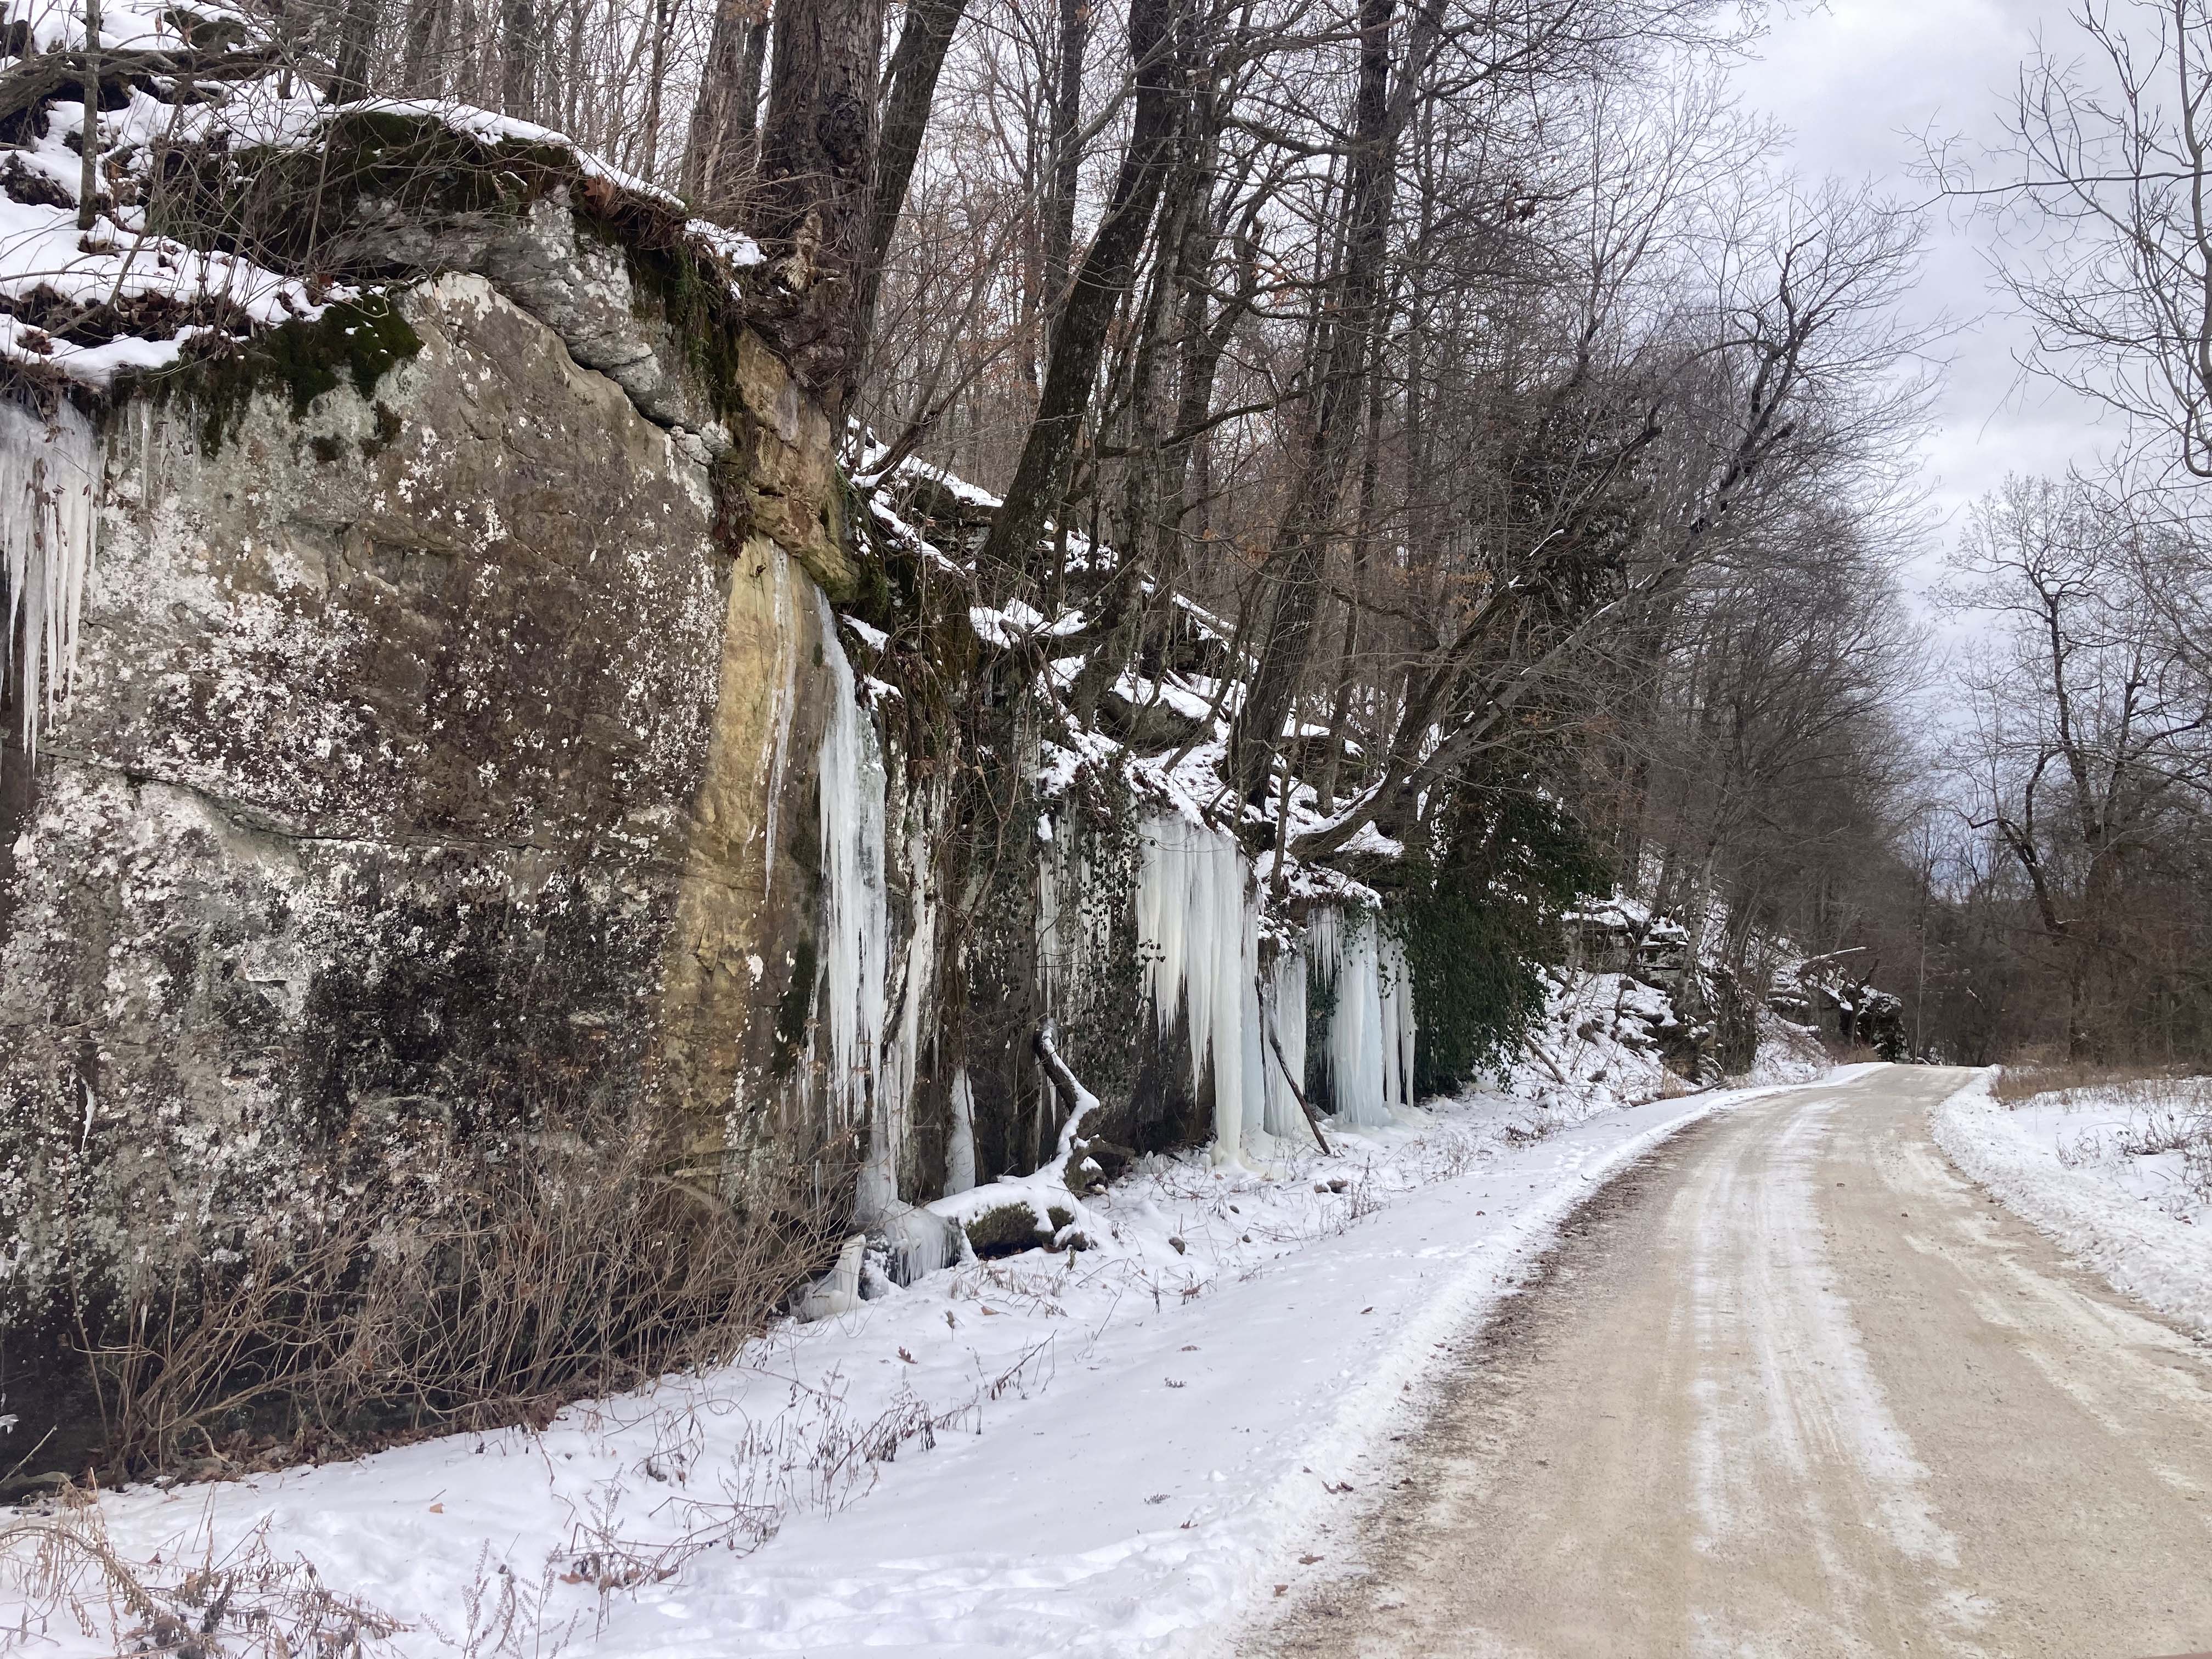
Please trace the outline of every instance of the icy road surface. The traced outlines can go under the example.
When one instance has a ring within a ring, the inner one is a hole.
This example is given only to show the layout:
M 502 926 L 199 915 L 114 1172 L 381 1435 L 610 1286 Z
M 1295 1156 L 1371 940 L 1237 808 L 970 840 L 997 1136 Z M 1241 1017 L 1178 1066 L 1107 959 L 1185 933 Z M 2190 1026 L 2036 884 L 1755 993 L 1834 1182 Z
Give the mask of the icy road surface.
M 1869 1655 L 2145 1656 L 2212 1651 L 2212 1349 L 2120 1297 L 1954 1171 L 1929 1135 L 1928 1109 L 1968 1079 L 1961 1073 L 1883 1067 L 1839 1086 L 1794 1091 L 1700 1121 L 1608 1187 L 1571 1223 L 1541 1275 L 1438 1378 L 1428 1424 L 1405 1442 L 1385 1498 L 1365 1514 L 1359 1553 L 1373 1571 L 1293 1588 L 1281 1620 L 1247 1644 L 1252 1655 Z

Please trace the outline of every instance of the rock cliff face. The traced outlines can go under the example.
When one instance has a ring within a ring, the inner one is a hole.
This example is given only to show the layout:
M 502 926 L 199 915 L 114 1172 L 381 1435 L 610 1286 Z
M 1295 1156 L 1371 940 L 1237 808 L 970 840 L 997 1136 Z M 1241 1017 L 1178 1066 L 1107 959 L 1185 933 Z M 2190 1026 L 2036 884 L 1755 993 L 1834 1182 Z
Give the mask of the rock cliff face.
M 820 578 L 848 586 L 829 431 L 757 337 L 740 337 L 718 384 L 689 371 L 675 320 L 612 259 L 562 268 L 567 208 L 550 203 L 492 260 L 513 278 L 450 270 L 276 331 L 236 356 L 119 387 L 86 425 L 64 403 L 9 411 L 18 467 L 82 429 L 99 531 L 69 699 L 30 743 L 12 704 L 0 789 L 0 1224 L 14 1244 L 4 1284 L 10 1410 L 22 1403 L 61 1306 L 227 1249 L 332 1170 L 504 1123 L 639 1105 L 679 1126 L 702 1183 L 731 1191 L 748 1149 L 850 1144 L 852 1127 L 827 1117 L 810 1024 L 823 947 L 819 758 L 838 696 L 852 696 Z
M 1083 664 L 1055 654 L 1082 619 L 985 605 L 966 556 L 989 498 L 912 461 L 848 495 L 833 428 L 778 355 L 807 302 L 746 243 L 542 135 L 482 115 L 343 108 L 296 141 L 218 143 L 143 163 L 193 243 L 154 238 L 129 256 L 165 274 L 121 312 L 30 330 L 11 304 L 64 316 L 54 295 L 0 287 L 0 564 L 16 654 L 0 694 L 0 1415 L 24 1422 L 47 1468 L 174 1464 L 192 1434 L 299 1449 L 316 1434 L 445 1424 L 690 1363 L 670 1330 L 741 1325 L 803 1278 L 817 1227 L 866 1225 L 910 1269 L 960 1249 L 955 1222 L 915 1207 L 1006 1174 L 1060 1169 L 1069 1204 L 1134 1154 L 1212 1139 L 1222 1158 L 1315 1139 L 1308 1103 L 1372 1123 L 1411 1096 L 1415 1026 L 1409 971 L 1371 891 L 1336 870 L 1285 871 L 1263 892 L 1248 847 L 1213 820 L 1234 644 L 1197 606 L 1158 593 L 1158 683 L 1126 676 L 1100 706 L 1116 738 L 1061 706 Z M 527 1304 L 525 1331 L 492 1330 L 466 1356 L 392 1377 L 454 1324 L 440 1310 Z M 121 236 L 86 240 L 44 191 L 54 243 L 127 270 Z M 149 1377 L 177 1407 L 116 1431 L 112 1405 Z M 540 1223 L 586 1207 L 629 1230 L 606 1245 Z M 517 1344 L 554 1380 L 534 1392 L 506 1380 Z M 240 213 L 262 228 L 246 256 L 220 244 Z M 605 1277 L 534 1273 L 545 1251 Z

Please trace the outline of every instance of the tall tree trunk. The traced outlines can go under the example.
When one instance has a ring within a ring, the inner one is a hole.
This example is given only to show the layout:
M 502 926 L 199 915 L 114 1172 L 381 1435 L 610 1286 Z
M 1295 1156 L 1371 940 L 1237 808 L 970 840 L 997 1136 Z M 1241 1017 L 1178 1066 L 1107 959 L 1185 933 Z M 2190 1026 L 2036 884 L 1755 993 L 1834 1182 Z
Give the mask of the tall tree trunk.
M 1367 432 L 1359 482 L 1358 504 L 1352 546 L 1352 570 L 1345 620 L 1336 689 L 1329 713 L 1326 756 L 1316 789 L 1323 813 L 1334 811 L 1352 696 L 1357 684 L 1363 605 L 1366 603 L 1368 573 L 1375 531 L 1380 477 L 1380 444 L 1383 410 L 1383 380 L 1379 364 L 1370 365 L 1366 422 Z
M 653 183 L 658 165 L 658 148 L 663 114 L 663 95 L 667 49 L 673 21 L 674 0 L 656 0 L 651 35 L 647 97 L 638 174 L 648 183 Z
M 1322 569 L 1360 422 L 1360 398 L 1381 317 L 1382 282 L 1395 173 L 1389 90 L 1390 34 L 1396 0 L 1362 0 L 1358 80 L 1354 106 L 1352 165 L 1345 195 L 1345 229 L 1337 272 L 1322 297 L 1314 353 L 1316 385 L 1301 460 L 1285 507 L 1279 543 L 1266 568 L 1273 592 L 1257 669 L 1234 729 L 1230 759 L 1231 780 L 1241 799 L 1258 799 L 1312 648 Z
M 1121 562 L 1096 592 L 1096 613 L 1085 625 L 1085 638 L 1097 641 L 1069 693 L 1069 704 L 1079 720 L 1089 725 L 1101 698 L 1135 655 L 1145 624 L 1144 576 L 1162 568 L 1162 554 L 1176 531 L 1168 516 L 1164 446 L 1174 410 L 1164 380 L 1175 344 L 1170 330 L 1183 281 L 1182 259 L 1194 249 L 1188 222 L 1206 211 L 1205 179 L 1190 155 L 1192 134 L 1185 131 L 1183 157 L 1173 172 L 1161 210 L 1160 242 L 1136 335 L 1123 433 L 1122 526 L 1110 542 L 1121 550 Z
M 517 119 L 533 120 L 536 115 L 536 86 L 538 79 L 538 27 L 533 0 L 501 0 L 501 97 L 502 112 Z
M 699 94 L 692 101 L 692 120 L 684 137 L 684 176 L 678 192 L 699 213 L 714 184 L 714 173 L 727 140 L 731 113 L 737 100 L 737 79 L 745 69 L 745 45 L 756 27 L 744 0 L 723 0 L 714 9 L 714 23 L 706 37 L 706 58 L 699 66 Z
M 779 342 L 793 370 L 836 420 L 841 420 L 861 363 L 860 304 L 870 257 L 878 137 L 881 46 L 885 0 L 787 0 L 775 10 L 768 114 L 761 140 L 759 234 L 776 257 L 779 277 L 801 301 L 797 313 L 778 323 Z
M 368 63 L 381 13 L 380 0 L 346 0 L 340 15 L 340 25 L 329 96 L 332 101 L 352 101 L 366 96 L 368 90 Z
M 434 97 L 444 90 L 443 66 L 439 60 L 446 33 L 447 0 L 412 0 L 404 25 L 400 90 L 410 97 Z
M 1067 279 L 1080 166 L 1078 135 L 1080 125 L 1081 86 L 1090 31 L 1090 0 L 1059 0 L 1058 71 L 1050 113 L 1052 173 L 1044 228 L 1044 297 L 1048 314 L 1061 304 Z
M 83 15 L 84 41 L 83 116 L 81 133 L 80 191 L 76 225 L 81 231 L 89 232 L 96 223 L 100 153 L 101 142 L 100 66 L 102 26 L 100 0 L 84 0 Z
M 1109 323 L 1128 291 L 1172 155 L 1182 94 L 1173 28 L 1175 0 L 1131 0 L 1127 27 L 1137 91 L 1132 130 L 1107 210 L 1054 323 L 1044 383 L 1014 476 L 979 557 L 981 569 L 1028 577 L 1035 572 L 1044 523 L 1058 511 L 1077 437 L 1089 409 Z
M 1210 415 L 1218 369 L 1236 327 L 1250 311 L 1258 290 L 1257 246 L 1248 208 L 1246 222 L 1235 234 L 1237 285 L 1214 311 L 1213 265 L 1231 225 L 1212 216 L 1224 99 L 1218 86 L 1207 86 L 1194 96 L 1194 131 L 1189 143 L 1192 203 L 1176 262 L 1181 310 L 1177 331 L 1177 392 L 1170 437 L 1163 452 L 1164 514 L 1160 553 L 1154 567 L 1164 581 L 1176 578 L 1168 556 L 1179 544 L 1194 503 L 1193 465 L 1208 453 L 1200 435 Z
M 579 132 L 586 78 L 583 70 L 587 8 L 586 0 L 568 0 L 565 29 L 565 76 L 561 110 L 563 131 L 574 135 Z
M 872 343 L 884 269 L 908 191 L 933 101 L 934 91 L 948 49 L 965 11 L 967 0 L 909 0 L 906 19 L 890 62 L 878 152 L 878 174 L 855 324 L 856 337 L 863 350 Z
M 696 211 L 718 217 L 730 182 L 740 170 L 757 130 L 759 76 L 768 26 L 764 18 L 756 16 L 757 0 L 720 0 L 688 133 L 681 191 Z

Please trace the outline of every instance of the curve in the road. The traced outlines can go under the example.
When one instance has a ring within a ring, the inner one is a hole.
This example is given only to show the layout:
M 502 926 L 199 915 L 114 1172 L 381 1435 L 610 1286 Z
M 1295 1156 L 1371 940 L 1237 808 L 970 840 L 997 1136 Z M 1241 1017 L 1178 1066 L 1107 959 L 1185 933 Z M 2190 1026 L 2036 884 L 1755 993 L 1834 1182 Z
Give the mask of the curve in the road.
M 1604 1189 L 1571 1223 L 1537 1281 L 1468 1346 L 1366 1527 L 1367 1572 L 1323 1584 L 1248 1644 L 1255 1656 L 1978 1655 L 2126 1659 L 2212 1650 L 2212 1351 L 2113 1292 L 1954 1172 L 1929 1138 L 1927 1109 L 1964 1080 L 1961 1073 L 1899 1067 L 1755 1102 L 1695 1124 Z

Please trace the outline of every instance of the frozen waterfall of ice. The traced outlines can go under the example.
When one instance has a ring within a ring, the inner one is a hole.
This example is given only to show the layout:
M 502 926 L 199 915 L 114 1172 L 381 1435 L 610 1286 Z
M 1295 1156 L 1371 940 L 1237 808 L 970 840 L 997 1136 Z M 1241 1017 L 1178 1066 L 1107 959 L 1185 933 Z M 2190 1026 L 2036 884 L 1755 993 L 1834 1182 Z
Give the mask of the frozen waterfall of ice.
M 964 1066 L 957 1070 L 950 1085 L 951 1135 L 947 1148 L 944 1194 L 947 1197 L 972 1189 L 976 1184 L 975 1164 L 973 1094 L 968 1072 Z
M 1255 1133 L 1304 1141 L 1310 1133 L 1299 1097 L 1306 1079 L 1309 981 L 1334 1000 L 1322 1055 L 1334 1115 L 1344 1123 L 1376 1127 L 1390 1122 L 1392 1108 L 1410 1103 L 1415 1027 L 1410 975 L 1403 949 L 1373 911 L 1322 907 L 1314 913 L 1304 945 L 1284 942 L 1267 970 L 1260 969 L 1258 899 L 1249 862 L 1232 836 L 1178 817 L 1159 817 L 1146 823 L 1137 897 L 1139 946 L 1155 1018 L 1164 1033 L 1182 1015 L 1190 1036 L 1193 1093 L 1201 1089 L 1211 1065 L 1218 1158 L 1234 1157 Z
M 823 979 L 817 1030 L 826 1034 L 829 1103 L 832 1124 L 846 1126 L 866 1115 L 869 1145 L 856 1195 L 855 1213 L 864 1222 L 878 1220 L 896 1208 L 896 1174 L 906 1106 L 898 1066 L 882 1065 L 890 919 L 884 867 L 886 770 L 872 717 L 859 700 L 855 681 L 827 599 L 817 592 L 824 658 L 832 677 L 831 705 L 818 756 L 818 786 L 824 895 Z
M 875 1199 L 886 1206 L 896 1204 L 896 1163 L 905 1139 L 908 1116 L 919 1073 L 923 1041 L 922 1021 L 936 960 L 939 913 L 927 835 L 917 815 L 906 841 L 905 866 L 911 897 L 911 933 L 904 956 L 904 975 L 897 991 L 898 1015 L 881 1049 L 875 1076 L 874 1094 L 884 1132 L 878 1138 L 872 1129 L 871 1166 L 878 1163 L 874 1154 L 880 1149 L 883 1158 Z M 872 723 L 864 709 L 860 720 L 872 731 Z M 883 936 L 889 936 L 886 915 Z
M 1051 819 L 1041 820 L 1037 922 L 1040 987 L 1046 1014 L 1055 1016 L 1079 1013 L 1087 989 L 1099 982 L 1113 944 L 1112 914 L 1093 890 L 1096 873 L 1086 852 L 1073 850 L 1070 836 L 1051 833 Z
M 1188 1019 L 1194 1095 L 1201 1089 L 1211 1060 L 1218 1158 L 1234 1158 L 1241 1151 L 1247 1128 L 1261 1129 L 1265 1115 L 1259 1012 L 1256 903 L 1248 861 L 1232 836 L 1178 817 L 1164 816 L 1149 820 L 1141 832 L 1143 852 L 1137 892 L 1139 949 L 1145 961 L 1148 995 L 1162 1032 L 1170 1030 L 1179 1012 Z
M 5 574 L 5 632 L 0 638 L 0 674 L 17 673 L 25 746 L 34 750 L 40 730 L 56 717 L 71 690 L 85 591 L 96 553 L 100 465 L 98 439 L 89 421 L 64 401 L 47 418 L 13 403 L 0 402 L 0 569 Z
M 1329 908 L 1316 910 L 1309 923 L 1308 955 L 1316 982 L 1334 993 L 1324 1054 L 1334 1114 L 1340 1121 L 1376 1127 L 1389 1122 L 1392 1107 L 1410 1103 L 1414 1026 L 1410 975 L 1401 943 L 1383 930 L 1376 912 Z
M 1310 1133 L 1298 1095 L 1305 1087 L 1308 970 L 1303 949 L 1285 943 L 1278 949 L 1272 970 L 1264 981 L 1262 1067 L 1265 1079 L 1263 1127 L 1270 1135 L 1304 1140 Z

